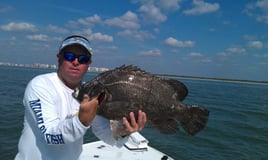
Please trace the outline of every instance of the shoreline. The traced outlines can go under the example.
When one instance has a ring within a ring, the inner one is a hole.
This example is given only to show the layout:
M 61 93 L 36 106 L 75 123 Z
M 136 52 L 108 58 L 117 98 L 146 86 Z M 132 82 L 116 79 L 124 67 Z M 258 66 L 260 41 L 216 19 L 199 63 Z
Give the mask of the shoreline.
M 253 84 L 268 85 L 268 81 L 263 81 L 245 80 L 236 79 L 218 78 L 205 77 L 187 76 L 174 75 L 164 74 L 152 74 L 158 77 L 162 77 L 162 78 L 166 77 L 173 78 L 190 79 L 195 80 L 201 80 L 216 81 L 227 82 L 240 83 Z M 38 64 L 26 65 L 22 65 L 6 63 L 0 63 L 0 66 L 9 67 L 26 68 L 46 69 L 57 69 L 56 65 Z M 91 73 L 100 73 L 108 70 L 107 68 L 103 68 L 91 67 L 91 69 L 89 68 L 88 72 Z
M 0 66 L 9 67 L 25 68 L 29 68 L 44 69 L 48 69 L 57 70 L 57 65 L 53 64 L 42 64 L 38 63 L 34 64 L 18 64 L 8 63 L 0 62 Z M 109 70 L 108 68 L 96 67 L 89 67 L 88 70 L 88 72 L 94 72 L 99 73 Z
M 262 81 L 246 80 L 233 79 L 221 78 L 215 78 L 203 77 L 187 76 L 172 75 L 162 74 L 154 74 L 159 77 L 179 78 L 184 79 L 201 80 L 214 81 L 227 82 L 238 83 L 253 84 L 268 85 L 268 81 Z

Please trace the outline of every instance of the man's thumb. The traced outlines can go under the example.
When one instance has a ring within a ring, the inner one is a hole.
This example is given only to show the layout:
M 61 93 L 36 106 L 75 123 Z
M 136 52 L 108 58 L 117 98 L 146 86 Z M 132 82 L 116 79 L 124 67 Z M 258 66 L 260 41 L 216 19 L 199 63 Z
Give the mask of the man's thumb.
M 86 102 L 90 101 L 90 97 L 86 94 L 85 95 L 84 93 L 82 102 Z

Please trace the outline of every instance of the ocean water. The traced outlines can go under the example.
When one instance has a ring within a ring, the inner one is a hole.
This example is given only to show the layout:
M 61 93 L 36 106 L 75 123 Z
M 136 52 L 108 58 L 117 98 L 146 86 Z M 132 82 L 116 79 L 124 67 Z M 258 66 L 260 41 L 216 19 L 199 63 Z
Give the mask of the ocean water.
M 155 129 L 147 127 L 140 133 L 149 140 L 149 145 L 178 160 L 224 160 L 228 159 L 233 160 L 268 160 L 268 85 L 261 84 L 239 83 L 216 81 L 212 81 L 189 79 L 177 79 L 186 84 L 189 90 L 189 94 L 183 102 L 187 104 L 198 104 L 204 106 L 210 110 L 210 117 L 206 128 L 195 136 L 189 136 L 182 130 L 174 135 L 166 135 L 158 133 Z M 6 160 L 13 159 L 17 152 L 17 145 L 23 125 L 23 120 L 24 108 L 22 104 L 23 93 L 28 81 L 38 74 L 50 72 L 55 70 L 26 68 L 6 67 L 0 66 L 0 160 Z M 89 130 L 85 137 L 85 143 L 98 140 Z M 91 79 L 97 74 L 88 73 L 85 79 Z

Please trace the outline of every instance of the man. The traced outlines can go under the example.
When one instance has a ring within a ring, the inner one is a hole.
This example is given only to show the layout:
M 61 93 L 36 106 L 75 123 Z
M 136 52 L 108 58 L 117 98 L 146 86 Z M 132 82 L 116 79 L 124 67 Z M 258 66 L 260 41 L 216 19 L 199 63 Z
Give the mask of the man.
M 64 39 L 57 54 L 58 64 L 58 70 L 57 72 L 40 75 L 30 81 L 26 88 L 23 101 L 25 107 L 24 126 L 19 142 L 18 147 L 19 151 L 15 158 L 17 160 L 44 160 L 48 159 L 59 160 L 78 160 L 82 150 L 83 137 L 87 130 L 91 127 L 96 136 L 108 143 L 114 145 L 123 139 L 118 138 L 118 134 L 123 137 L 127 136 L 133 132 L 141 130 L 144 126 L 147 120 L 145 112 L 139 111 L 138 119 L 136 121 L 134 114 L 130 113 L 131 120 L 129 123 L 126 118 L 122 117 L 123 123 L 125 127 L 124 130 L 118 131 L 116 132 L 117 136 L 113 135 L 116 131 L 111 131 L 108 119 L 106 119 L 97 115 L 96 114 L 99 103 L 97 97 L 90 98 L 85 94 L 83 100 L 80 105 L 72 96 L 73 90 L 81 84 L 81 82 L 91 63 L 91 58 L 92 54 L 89 42 L 85 37 L 73 35 Z

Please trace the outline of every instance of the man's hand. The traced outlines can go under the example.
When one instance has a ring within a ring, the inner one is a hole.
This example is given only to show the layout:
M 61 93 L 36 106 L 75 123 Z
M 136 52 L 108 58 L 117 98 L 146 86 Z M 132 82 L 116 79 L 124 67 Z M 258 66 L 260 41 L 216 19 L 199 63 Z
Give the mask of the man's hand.
M 85 126 L 89 126 L 90 124 L 93 120 L 97 112 L 97 110 L 99 103 L 97 98 L 99 97 L 96 97 L 91 100 L 90 99 L 88 95 L 86 93 L 83 98 L 83 101 L 81 102 L 79 111 L 78 116 L 81 123 Z
M 120 134 L 121 136 L 125 136 L 137 131 L 139 131 L 143 129 L 147 121 L 147 118 L 146 113 L 145 113 L 140 110 L 138 112 L 138 119 L 137 121 L 133 112 L 130 112 L 129 117 L 130 115 L 130 123 L 125 116 L 122 120 L 124 125 L 124 129 Z

